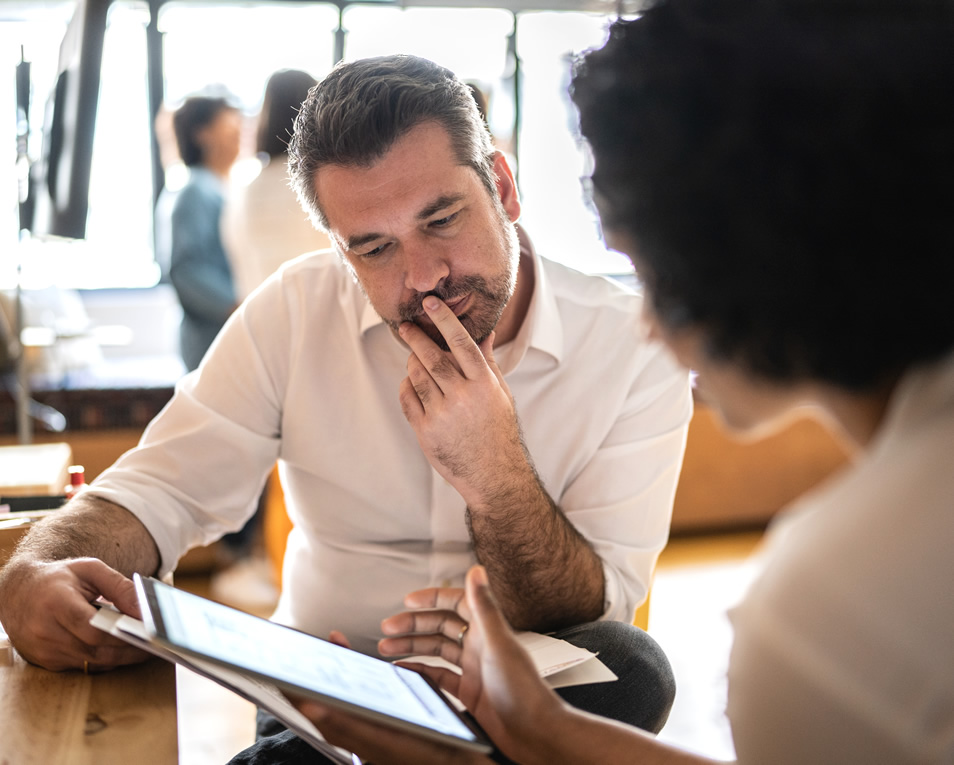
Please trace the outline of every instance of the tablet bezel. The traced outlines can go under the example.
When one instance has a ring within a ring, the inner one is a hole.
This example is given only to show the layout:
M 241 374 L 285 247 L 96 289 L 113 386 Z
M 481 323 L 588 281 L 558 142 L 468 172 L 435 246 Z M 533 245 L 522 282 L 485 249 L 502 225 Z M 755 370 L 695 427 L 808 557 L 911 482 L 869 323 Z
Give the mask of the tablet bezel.
M 493 752 L 493 745 L 479 727 L 455 708 L 429 677 L 419 675 L 433 691 L 437 703 L 444 705 L 475 738 L 468 739 L 352 703 L 325 692 L 268 675 L 207 652 L 201 652 L 175 642 L 168 634 L 163 616 L 163 608 L 155 593 L 160 587 L 173 591 L 179 596 L 187 596 L 207 601 L 221 607 L 231 608 L 148 577 L 135 574 L 134 580 L 145 627 L 152 639 L 169 649 L 187 656 L 197 657 L 271 683 L 285 691 L 351 712 L 358 716 L 412 733 L 433 741 L 481 753 Z M 269 629 L 294 632 L 343 651 L 351 650 L 314 636 L 236 609 L 231 609 L 249 618 L 268 623 Z M 367 657 L 391 668 L 409 672 L 413 671 L 374 657 Z

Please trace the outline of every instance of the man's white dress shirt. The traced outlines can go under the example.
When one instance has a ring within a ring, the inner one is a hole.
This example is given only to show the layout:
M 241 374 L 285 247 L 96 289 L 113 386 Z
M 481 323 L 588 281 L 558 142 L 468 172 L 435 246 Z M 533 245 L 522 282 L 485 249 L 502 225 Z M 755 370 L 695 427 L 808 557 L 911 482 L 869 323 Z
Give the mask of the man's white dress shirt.
M 292 523 L 284 565 L 284 588 L 274 619 L 324 637 L 332 629 L 344 630 L 358 650 L 374 653 L 381 619 L 401 610 L 404 594 L 428 586 L 462 586 L 464 573 L 475 561 L 465 522 L 465 503 L 429 464 L 401 410 L 398 394 L 409 352 L 377 315 L 337 255 L 326 250 L 287 263 L 235 312 L 199 369 L 179 382 L 174 398 L 145 431 L 141 443 L 96 480 L 89 491 L 124 506 L 138 516 L 156 540 L 166 573 L 186 550 L 240 528 L 253 511 L 265 479 L 277 459 Z M 692 405 L 688 377 L 660 346 L 645 339 L 640 297 L 606 278 L 587 276 L 533 254 L 535 288 L 528 314 L 515 340 L 494 351 L 516 403 L 527 446 L 546 489 L 605 562 L 605 619 L 629 620 L 647 592 L 655 562 L 666 540 Z

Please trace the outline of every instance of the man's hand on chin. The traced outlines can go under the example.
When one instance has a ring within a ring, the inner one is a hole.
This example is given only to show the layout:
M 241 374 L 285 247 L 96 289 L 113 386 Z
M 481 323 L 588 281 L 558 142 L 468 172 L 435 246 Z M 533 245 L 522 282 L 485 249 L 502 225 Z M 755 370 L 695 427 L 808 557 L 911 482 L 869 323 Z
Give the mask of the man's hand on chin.
M 519 483 L 523 472 L 532 473 L 524 450 L 512 396 L 493 357 L 493 332 L 478 346 L 450 308 L 436 297 L 430 296 L 423 299 L 424 311 L 446 340 L 449 351 L 442 351 L 419 326 L 409 323 L 401 324 L 400 335 L 412 351 L 407 363 L 408 375 L 400 386 L 400 399 L 403 412 L 416 433 L 423 452 L 437 471 L 458 490 L 469 506 L 486 502 L 488 497 L 509 492 L 513 483 Z

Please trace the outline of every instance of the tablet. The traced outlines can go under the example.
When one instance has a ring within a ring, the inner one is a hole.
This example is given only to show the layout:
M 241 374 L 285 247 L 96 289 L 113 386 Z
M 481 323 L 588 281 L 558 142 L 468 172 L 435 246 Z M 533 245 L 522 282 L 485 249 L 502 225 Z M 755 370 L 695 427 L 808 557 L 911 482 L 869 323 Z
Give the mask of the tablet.
M 446 744 L 486 753 L 493 747 L 483 733 L 455 709 L 431 680 L 413 671 L 201 597 L 152 579 L 134 576 L 144 623 L 151 637 L 171 650 L 195 656 L 270 682 L 287 691 Z

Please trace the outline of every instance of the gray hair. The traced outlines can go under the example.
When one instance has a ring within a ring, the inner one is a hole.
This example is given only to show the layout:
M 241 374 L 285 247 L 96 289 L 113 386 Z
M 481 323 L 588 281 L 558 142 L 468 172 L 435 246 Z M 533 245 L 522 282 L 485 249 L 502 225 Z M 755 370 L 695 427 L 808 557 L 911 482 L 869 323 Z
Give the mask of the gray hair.
M 327 230 L 328 224 L 315 190 L 315 173 L 323 166 L 368 167 L 385 155 L 395 142 L 413 128 L 427 122 L 439 123 L 447 132 L 459 165 L 472 167 L 492 197 L 497 194 L 494 170 L 495 151 L 491 137 L 468 87 L 449 70 L 426 59 L 408 55 L 391 55 L 338 64 L 326 77 L 310 90 L 295 121 L 294 132 L 289 147 L 289 180 L 303 207 L 317 226 Z

